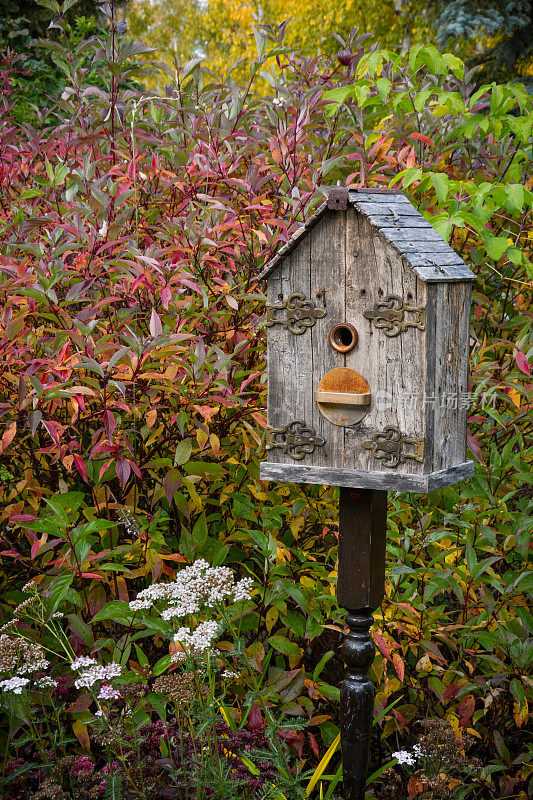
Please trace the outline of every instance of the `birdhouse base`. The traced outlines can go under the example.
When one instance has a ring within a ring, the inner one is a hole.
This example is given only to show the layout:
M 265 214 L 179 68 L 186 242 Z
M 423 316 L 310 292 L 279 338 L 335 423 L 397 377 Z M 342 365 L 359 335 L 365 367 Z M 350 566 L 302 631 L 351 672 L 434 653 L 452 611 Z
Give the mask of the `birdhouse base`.
M 273 480 L 281 482 L 317 484 L 367 489 L 428 493 L 442 488 L 450 484 L 471 478 L 474 474 L 474 461 L 468 461 L 449 468 L 426 474 L 394 473 L 381 471 L 371 472 L 347 469 L 262 462 L 260 466 L 260 479 L 265 480 Z

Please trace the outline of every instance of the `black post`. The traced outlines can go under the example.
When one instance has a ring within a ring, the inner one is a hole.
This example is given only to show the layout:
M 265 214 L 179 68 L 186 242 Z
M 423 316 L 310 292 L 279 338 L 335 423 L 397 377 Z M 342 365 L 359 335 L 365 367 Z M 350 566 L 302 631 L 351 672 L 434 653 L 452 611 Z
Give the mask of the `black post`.
M 373 621 L 372 613 L 382 602 L 384 591 L 387 491 L 341 488 L 339 510 L 339 540 L 337 596 L 339 604 L 348 610 L 346 621 L 348 631 L 343 647 L 343 655 L 346 666 L 346 675 L 340 691 L 341 713 L 341 738 L 344 796 L 346 800 L 364 800 L 373 713 L 374 689 L 367 673 L 374 659 L 374 647 L 369 631 Z

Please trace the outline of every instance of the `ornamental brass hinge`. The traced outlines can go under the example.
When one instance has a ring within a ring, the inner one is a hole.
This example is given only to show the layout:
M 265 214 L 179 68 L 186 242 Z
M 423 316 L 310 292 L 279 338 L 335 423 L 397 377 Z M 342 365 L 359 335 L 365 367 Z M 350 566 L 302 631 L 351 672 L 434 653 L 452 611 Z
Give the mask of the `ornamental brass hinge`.
M 412 459 L 418 462 L 423 462 L 424 452 L 424 439 L 409 438 L 403 435 L 397 427 L 393 426 L 386 426 L 383 431 L 375 434 L 370 441 L 366 441 L 362 443 L 363 448 L 369 450 L 375 458 L 383 461 L 383 466 L 395 468 L 408 459 Z M 410 451 L 404 449 L 409 446 L 414 449 Z
M 303 294 L 297 293 L 293 293 L 283 302 L 266 306 L 266 327 L 279 324 L 294 334 L 302 334 L 309 328 L 314 327 L 316 320 L 326 316 L 326 310 L 322 308 L 316 308 L 313 302 L 305 298 Z M 285 319 L 276 317 L 276 311 L 283 311 L 287 311 Z
M 393 337 L 398 335 L 409 327 L 414 327 L 425 331 L 425 307 L 418 307 L 404 303 L 403 299 L 396 295 L 387 295 L 384 299 L 376 302 L 372 309 L 367 309 L 363 313 L 366 318 L 373 321 L 375 327 L 383 330 L 386 336 Z M 405 320 L 405 313 L 411 313 L 415 315 L 413 320 Z
M 301 460 L 307 455 L 313 453 L 316 447 L 323 447 L 327 441 L 321 437 L 316 435 L 314 429 L 306 425 L 305 421 L 297 420 L 291 422 L 283 428 L 274 428 L 267 425 L 267 437 L 266 450 L 280 449 L 294 460 Z

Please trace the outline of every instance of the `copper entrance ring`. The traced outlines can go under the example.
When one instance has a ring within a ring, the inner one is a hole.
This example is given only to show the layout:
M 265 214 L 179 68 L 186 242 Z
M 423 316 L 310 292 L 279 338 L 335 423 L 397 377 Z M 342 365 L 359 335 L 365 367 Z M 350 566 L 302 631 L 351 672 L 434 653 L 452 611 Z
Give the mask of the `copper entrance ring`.
M 343 353 L 350 352 L 356 346 L 358 339 L 358 334 L 354 326 L 348 323 L 338 323 L 331 328 L 329 336 L 329 341 L 332 347 L 337 351 Z

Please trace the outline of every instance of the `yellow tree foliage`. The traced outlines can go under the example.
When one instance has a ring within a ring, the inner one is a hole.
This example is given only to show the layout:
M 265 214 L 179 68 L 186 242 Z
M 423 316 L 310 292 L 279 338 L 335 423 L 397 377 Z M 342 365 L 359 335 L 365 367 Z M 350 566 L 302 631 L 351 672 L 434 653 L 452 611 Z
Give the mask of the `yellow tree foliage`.
M 428 43 L 434 39 L 426 3 L 419 0 L 384 0 L 380 5 L 367 0 L 343 0 L 334 4 L 329 0 L 220 0 L 154 0 L 149 5 L 142 0 L 131 0 L 127 13 L 131 32 L 158 50 L 161 59 L 172 65 L 196 56 L 205 57 L 207 65 L 218 73 L 223 73 L 232 62 L 239 57 L 254 58 L 257 52 L 253 26 L 268 26 L 275 31 L 284 21 L 289 20 L 283 45 L 297 48 L 298 53 L 309 56 L 324 52 L 332 54 L 343 48 L 332 34 L 346 37 L 353 28 L 358 28 L 359 32 L 375 34 L 382 45 L 405 51 L 414 43 L 422 40 Z

